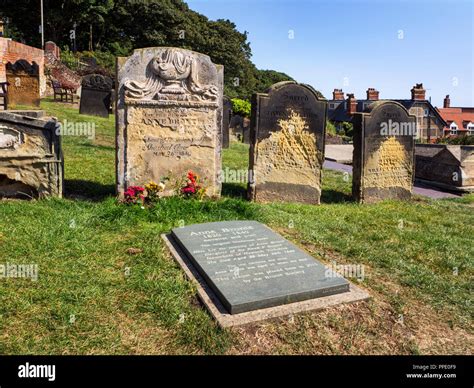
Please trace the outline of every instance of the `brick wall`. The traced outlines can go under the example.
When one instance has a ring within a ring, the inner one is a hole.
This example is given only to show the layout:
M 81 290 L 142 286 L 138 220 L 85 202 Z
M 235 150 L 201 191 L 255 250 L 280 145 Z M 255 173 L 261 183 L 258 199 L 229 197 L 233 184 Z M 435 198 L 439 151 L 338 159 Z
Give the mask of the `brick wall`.
M 20 59 L 24 59 L 31 63 L 33 61 L 37 63 L 39 67 L 40 81 L 40 92 L 42 96 L 46 88 L 46 80 L 44 74 L 44 51 L 40 49 L 17 42 L 11 40 L 7 38 L 0 38 L 0 82 L 6 82 L 6 75 L 5 66 L 7 62 L 13 63 Z

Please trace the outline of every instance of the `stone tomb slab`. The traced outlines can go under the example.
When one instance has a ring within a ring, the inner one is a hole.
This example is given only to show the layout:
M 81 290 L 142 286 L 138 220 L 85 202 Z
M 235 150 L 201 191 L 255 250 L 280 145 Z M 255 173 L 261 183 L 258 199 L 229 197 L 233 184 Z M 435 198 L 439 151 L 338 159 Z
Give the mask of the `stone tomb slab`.
M 266 320 L 269 320 L 300 313 L 319 310 L 345 303 L 351 303 L 366 300 L 370 297 L 366 291 L 359 287 L 347 282 L 347 291 L 335 294 L 294 302 L 289 302 L 276 306 L 257 309 L 236 314 L 231 314 L 227 308 L 223 304 L 221 299 L 198 269 L 197 265 L 192 262 L 189 256 L 180 245 L 172 234 L 167 235 L 163 234 L 162 237 L 170 251 L 176 261 L 186 274 L 187 278 L 195 284 L 199 298 L 213 317 L 221 327 L 239 326 Z M 258 223 L 254 223 L 256 224 L 266 228 L 265 226 Z M 215 225 L 224 223 L 212 223 Z
M 264 225 L 255 221 L 228 221 L 193 225 L 174 229 L 168 237 L 184 254 L 215 294 L 228 313 L 237 314 L 350 291 L 349 282 L 287 240 Z

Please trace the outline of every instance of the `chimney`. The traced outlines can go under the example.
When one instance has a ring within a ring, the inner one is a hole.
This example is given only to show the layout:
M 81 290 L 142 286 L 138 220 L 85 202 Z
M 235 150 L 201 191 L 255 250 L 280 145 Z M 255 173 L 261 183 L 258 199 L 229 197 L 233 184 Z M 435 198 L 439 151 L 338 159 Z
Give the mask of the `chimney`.
M 344 100 L 344 94 L 342 90 L 343 89 L 334 89 L 333 92 L 333 100 Z
M 411 99 L 414 100 L 425 100 L 425 96 L 426 90 L 423 88 L 423 84 L 421 83 L 417 84 L 411 89 Z
M 373 88 L 368 88 L 366 92 L 367 94 L 367 100 L 370 100 L 375 101 L 379 100 L 379 91 Z
M 450 100 L 449 95 L 446 95 L 445 99 L 444 97 L 443 107 L 445 108 L 449 108 L 450 106 Z
M 352 94 L 347 94 L 347 111 L 349 115 L 352 115 L 357 112 L 357 101 L 354 96 L 354 94 L 350 93 Z

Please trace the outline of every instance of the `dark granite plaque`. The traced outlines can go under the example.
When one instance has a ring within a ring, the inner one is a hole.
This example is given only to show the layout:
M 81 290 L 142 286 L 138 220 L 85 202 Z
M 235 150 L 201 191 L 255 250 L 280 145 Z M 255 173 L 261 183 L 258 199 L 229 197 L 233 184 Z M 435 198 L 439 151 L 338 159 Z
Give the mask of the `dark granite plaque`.
M 416 123 L 416 117 L 409 114 L 407 110 L 399 103 L 392 101 L 379 101 L 369 106 L 366 113 L 355 113 L 354 118 L 353 182 L 352 190 L 354 198 L 360 202 L 371 203 L 386 199 L 410 199 L 414 180 L 414 140 L 417 134 Z
M 288 81 L 278 83 L 272 86 L 266 94 L 254 94 L 252 102 L 252 117 L 250 135 L 250 168 L 253 172 L 248 187 L 249 199 L 261 202 L 279 201 L 296 202 L 319 204 L 321 192 L 321 171 L 324 160 L 324 144 L 327 109 L 327 101 L 318 97 L 317 93 L 311 86 Z
M 255 221 L 228 221 L 193 225 L 173 229 L 170 237 L 184 252 L 218 297 L 229 313 L 234 314 L 341 293 L 349 291 L 349 283 L 343 278 L 293 244 L 264 225 Z
M 223 109 L 222 132 L 222 147 L 225 148 L 229 148 L 229 143 L 230 139 L 229 132 L 230 121 L 232 112 L 232 104 L 231 100 L 227 97 L 224 97 L 223 102 Z
M 111 105 L 111 92 L 113 83 L 111 78 L 98 74 L 90 74 L 90 75 L 83 76 L 81 86 L 82 84 L 80 104 L 80 114 L 94 115 L 104 117 L 108 117 Z

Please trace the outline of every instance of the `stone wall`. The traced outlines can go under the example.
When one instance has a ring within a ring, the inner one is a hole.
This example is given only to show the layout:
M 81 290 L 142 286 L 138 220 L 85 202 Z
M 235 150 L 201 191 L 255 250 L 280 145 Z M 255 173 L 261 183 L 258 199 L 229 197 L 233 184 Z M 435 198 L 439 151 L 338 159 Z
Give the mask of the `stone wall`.
M 5 65 L 9 62 L 14 63 L 18 60 L 23 59 L 31 63 L 34 61 L 38 64 L 40 76 L 40 93 L 43 97 L 46 87 L 46 80 L 44 74 L 44 51 L 40 49 L 17 42 L 7 38 L 0 38 L 0 82 L 6 82 L 6 72 Z
M 415 148 L 415 178 L 420 181 L 442 188 L 455 191 L 474 191 L 474 146 L 433 144 L 417 144 Z

